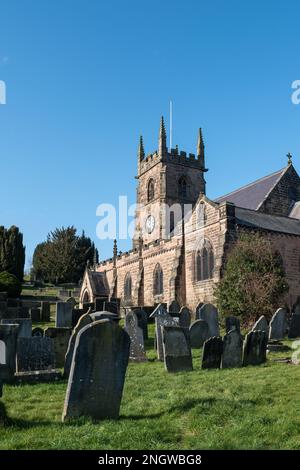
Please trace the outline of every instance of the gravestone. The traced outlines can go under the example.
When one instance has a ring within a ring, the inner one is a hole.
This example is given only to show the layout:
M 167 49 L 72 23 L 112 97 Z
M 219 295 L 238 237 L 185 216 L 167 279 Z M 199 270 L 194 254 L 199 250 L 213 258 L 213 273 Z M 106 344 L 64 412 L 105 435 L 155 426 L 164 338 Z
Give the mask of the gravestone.
M 211 337 L 205 341 L 203 348 L 202 359 L 202 369 L 220 368 L 223 346 L 223 342 L 221 337 L 215 337 Z
M 69 376 L 72 361 L 74 350 L 76 339 L 78 334 L 81 330 L 84 327 L 93 322 L 93 320 L 89 314 L 90 313 L 84 313 L 79 319 L 77 324 L 73 330 L 72 334 L 69 340 L 67 351 L 65 356 L 64 371 L 64 377 L 68 378 Z
M 289 330 L 288 337 L 292 339 L 295 338 L 300 337 L 300 313 L 293 313 L 291 317 L 290 327 Z
M 19 338 L 17 341 L 17 359 L 16 364 L 17 368 L 17 372 L 47 370 L 54 369 L 54 345 L 52 339 L 47 337 L 32 337 L 30 338 Z
M 71 304 L 72 306 L 73 309 L 77 304 L 77 303 L 74 297 L 69 297 L 66 301 L 66 302 Z
M 0 363 L 1 376 L 3 381 L 8 381 L 12 378 L 15 371 L 16 363 L 17 332 L 18 332 L 19 325 L 7 324 L 0 324 L 0 342 L 1 346 Z
M 197 305 L 195 313 L 195 319 L 199 319 L 199 312 L 202 307 L 204 304 L 205 303 L 201 302 Z
M 184 328 L 188 328 L 190 327 L 191 319 L 191 314 L 190 310 L 186 307 L 182 307 L 179 313 L 179 326 L 183 327 Z
M 250 331 L 246 336 L 243 346 L 243 366 L 252 365 L 258 365 L 266 361 L 267 338 L 267 333 L 264 331 Z
M 165 369 L 169 372 L 189 371 L 193 370 L 191 350 L 190 344 L 189 333 L 187 329 L 182 327 L 176 326 L 162 326 L 163 342 L 163 346 Z
M 118 419 L 126 371 L 129 357 L 130 343 L 129 335 L 117 323 L 107 320 L 100 320 L 84 327 L 77 335 L 67 389 L 62 420 L 66 421 L 83 416 L 90 417 L 94 419 Z
M 148 338 L 148 316 L 146 312 L 141 308 L 134 308 L 133 310 L 134 312 L 137 316 L 138 322 L 138 326 L 142 329 L 143 333 L 144 340 L 147 340 Z
M 209 329 L 209 333 L 210 337 L 217 336 L 219 335 L 218 313 L 218 312 L 215 306 L 211 304 L 207 303 L 202 306 L 199 310 L 198 315 L 199 319 L 206 321 L 208 325 Z
M 159 304 L 151 314 L 149 318 L 155 318 L 155 341 L 157 353 L 157 356 L 160 361 L 164 360 L 163 348 L 162 333 L 161 326 L 175 326 L 177 325 L 173 318 L 169 315 L 165 308 L 162 304 Z
M 44 336 L 53 339 L 55 359 L 55 367 L 64 367 L 65 360 L 65 356 L 67 351 L 70 337 L 72 332 L 72 328 L 64 328 L 48 327 L 45 331 Z
M 255 323 L 252 328 L 251 331 L 265 331 L 267 334 L 268 337 L 269 333 L 269 326 L 265 316 L 263 314 Z
M 209 334 L 209 330 L 207 322 L 203 320 L 195 320 L 191 325 L 189 330 L 190 332 L 190 336 L 191 348 L 200 349 L 203 345 L 206 340 L 210 337 Z
M 167 311 L 171 314 L 179 314 L 180 310 L 180 306 L 178 302 L 175 300 L 174 300 L 168 304 Z
M 240 333 L 240 321 L 238 317 L 233 316 L 229 316 L 225 318 L 225 323 L 226 333 L 229 333 L 229 331 L 236 330 Z
M 39 308 L 35 308 L 35 307 L 30 309 L 30 317 L 33 323 L 34 322 L 40 322 L 41 320 L 41 312 Z
M 43 301 L 41 304 L 41 312 L 40 317 L 41 315 L 41 321 L 44 322 L 50 322 L 50 303 L 46 301 Z
M 35 337 L 43 337 L 44 335 L 44 330 L 42 328 L 37 327 L 33 329 L 32 330 L 32 336 Z
M 243 342 L 240 332 L 236 329 L 230 331 L 224 336 L 223 341 L 222 367 L 223 368 L 236 368 L 242 366 L 242 362 Z
M 119 315 L 119 308 L 117 302 L 113 302 L 105 301 L 103 304 L 103 311 L 107 311 L 113 313 L 117 315 Z
M 104 306 L 104 302 L 108 302 L 108 298 L 106 297 L 101 297 L 99 298 L 95 298 L 94 305 L 96 311 L 103 311 Z
M 18 324 L 19 326 L 18 332 L 17 335 L 18 338 L 22 337 L 25 338 L 30 338 L 32 335 L 32 323 L 31 319 L 16 318 L 14 319 L 3 319 L 1 320 L 1 324 Z
M 270 322 L 269 329 L 269 340 L 278 340 L 282 339 L 286 336 L 287 326 L 287 321 L 286 310 L 283 308 L 279 308 L 274 314 Z
M 136 362 L 142 362 L 147 361 L 144 346 L 144 340 L 143 333 L 142 329 L 138 326 L 138 319 L 136 313 L 133 311 L 129 311 L 125 318 L 125 329 L 130 337 L 130 354 L 129 359 Z
M 72 313 L 73 307 L 71 303 L 65 302 L 57 302 L 56 307 L 56 326 L 57 328 L 66 327 L 72 327 Z

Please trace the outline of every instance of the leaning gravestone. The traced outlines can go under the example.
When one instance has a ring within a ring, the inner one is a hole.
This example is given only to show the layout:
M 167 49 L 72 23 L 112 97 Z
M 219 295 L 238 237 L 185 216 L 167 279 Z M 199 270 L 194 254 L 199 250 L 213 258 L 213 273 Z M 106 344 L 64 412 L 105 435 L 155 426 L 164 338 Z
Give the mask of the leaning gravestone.
M 72 328 L 62 328 L 48 327 L 45 331 L 44 336 L 48 337 L 53 339 L 55 358 L 55 367 L 64 367 L 65 360 L 65 356 L 67 351 L 70 337 L 72 332 Z
M 186 328 L 189 328 L 191 321 L 191 314 L 190 310 L 186 307 L 182 307 L 179 313 L 179 326 Z
M 137 316 L 138 322 L 138 326 L 142 329 L 143 333 L 144 340 L 147 340 L 148 338 L 148 316 L 146 312 L 141 308 L 134 308 L 133 310 L 134 312 Z
M 158 359 L 162 361 L 164 360 L 163 348 L 162 333 L 162 329 L 160 329 L 164 326 L 175 326 L 177 325 L 173 318 L 169 315 L 165 308 L 162 304 L 159 304 L 152 313 L 149 318 L 155 318 L 155 339 Z
M 242 366 L 242 361 L 243 341 L 241 335 L 239 331 L 235 329 L 230 331 L 224 336 L 223 341 L 222 367 L 223 368 L 234 368 Z
M 72 312 L 73 308 L 72 303 L 64 302 L 57 302 L 56 307 L 56 327 L 72 327 Z
M 220 368 L 223 346 L 223 342 L 221 337 L 215 337 L 212 337 L 205 341 L 203 349 L 202 360 L 202 369 Z
M 284 338 L 286 334 L 287 328 L 287 321 L 286 310 L 283 308 L 279 308 L 274 314 L 270 322 L 269 329 L 269 340 L 280 340 Z
M 17 372 L 32 371 L 48 370 L 54 368 L 54 347 L 53 342 L 51 338 L 43 337 L 32 337 L 30 338 L 19 338 L 17 341 Z
M 267 337 L 267 333 L 264 331 L 250 331 L 246 336 L 243 346 L 243 366 L 252 365 L 258 365 L 266 361 Z
M 30 338 L 32 335 L 32 323 L 31 319 L 16 318 L 14 319 L 3 319 L 1 320 L 1 324 L 18 324 L 19 326 L 18 332 L 17 335 L 18 338 Z
M 225 322 L 226 332 L 227 333 L 232 330 L 236 330 L 240 333 L 240 319 L 234 316 L 229 316 L 225 318 Z
M 76 339 L 78 334 L 83 328 L 84 327 L 92 323 L 94 321 L 93 320 L 89 314 L 90 313 L 84 313 L 79 319 L 77 324 L 73 330 L 72 334 L 69 340 L 67 351 L 65 356 L 64 371 L 64 377 L 67 378 L 69 377 L 70 370 L 73 356 Z
M 163 339 L 164 361 L 165 365 L 165 369 L 169 372 L 189 371 L 193 370 L 191 350 L 189 337 L 189 333 L 187 329 L 177 326 L 162 326 Z
M 196 320 L 191 324 L 190 329 L 190 334 L 191 348 L 200 349 L 203 345 L 205 341 L 209 338 L 209 330 L 207 322 L 203 320 Z
M 252 328 L 251 331 L 265 331 L 268 337 L 269 331 L 269 326 L 265 316 L 263 314 L 255 323 Z
M 126 371 L 129 357 L 130 343 L 129 335 L 117 323 L 107 320 L 100 320 L 84 327 L 77 335 L 66 395 L 62 420 L 65 421 L 83 416 L 90 417 L 94 419 L 118 419 Z
M 288 337 L 292 339 L 295 338 L 300 337 L 300 313 L 293 313 L 291 317 L 291 319 Z
M 208 325 L 209 329 L 209 333 L 210 337 L 218 336 L 219 334 L 218 313 L 218 312 L 215 306 L 211 304 L 207 303 L 202 306 L 199 310 L 198 315 L 199 319 L 206 321 Z
M 138 325 L 138 320 L 137 316 L 134 311 L 129 311 L 125 318 L 125 331 L 129 334 L 130 338 L 130 354 L 129 359 L 136 362 L 142 362 L 147 361 L 144 346 L 144 338 L 142 329 Z
M 17 331 L 18 332 L 19 325 L 7 324 L 0 324 L 0 366 L 2 381 L 9 381 L 13 376 L 15 372 L 16 364 Z

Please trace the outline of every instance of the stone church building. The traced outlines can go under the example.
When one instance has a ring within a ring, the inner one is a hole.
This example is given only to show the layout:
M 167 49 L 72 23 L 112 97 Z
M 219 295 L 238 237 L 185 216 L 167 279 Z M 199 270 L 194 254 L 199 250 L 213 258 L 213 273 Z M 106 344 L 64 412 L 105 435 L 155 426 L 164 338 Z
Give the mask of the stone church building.
M 97 297 L 107 296 L 121 299 L 122 305 L 151 306 L 161 302 L 169 304 L 175 300 L 182 306 L 186 305 L 193 311 L 200 302 L 214 302 L 214 287 L 220 278 L 228 247 L 236 240 L 241 229 L 260 231 L 269 237 L 276 251 L 281 253 L 290 289 L 284 301 L 290 307 L 297 301 L 300 294 L 300 178 L 293 166 L 290 154 L 286 167 L 215 200 L 206 197 L 205 166 L 205 148 L 200 128 L 196 155 L 175 149 L 168 149 L 164 122 L 162 117 L 160 126 L 158 148 L 155 152 L 146 155 L 141 137 L 138 151 L 137 198 L 137 207 L 135 219 L 135 233 L 132 250 L 118 254 L 115 241 L 112 258 L 101 262 L 92 269 L 87 269 L 83 280 L 80 302 L 92 302 Z

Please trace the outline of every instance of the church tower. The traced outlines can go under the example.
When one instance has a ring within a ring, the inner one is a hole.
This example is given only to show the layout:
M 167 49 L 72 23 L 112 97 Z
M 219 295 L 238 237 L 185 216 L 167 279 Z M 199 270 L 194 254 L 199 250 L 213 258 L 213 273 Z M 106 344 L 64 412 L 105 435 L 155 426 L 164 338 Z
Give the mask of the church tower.
M 201 193 L 205 193 L 205 184 L 204 174 L 207 170 L 205 166 L 205 148 L 201 129 L 199 129 L 197 148 L 197 155 L 178 150 L 178 148 L 167 149 L 167 138 L 163 116 L 161 118 L 159 131 L 158 148 L 155 152 L 145 155 L 143 139 L 141 136 L 138 151 L 138 173 L 137 177 L 138 183 L 137 192 L 136 231 L 133 243 L 136 248 L 138 244 L 138 238 L 142 237 L 145 244 L 153 241 L 168 238 L 174 227 L 174 218 L 173 211 L 168 211 L 171 207 L 187 205 L 193 206 Z

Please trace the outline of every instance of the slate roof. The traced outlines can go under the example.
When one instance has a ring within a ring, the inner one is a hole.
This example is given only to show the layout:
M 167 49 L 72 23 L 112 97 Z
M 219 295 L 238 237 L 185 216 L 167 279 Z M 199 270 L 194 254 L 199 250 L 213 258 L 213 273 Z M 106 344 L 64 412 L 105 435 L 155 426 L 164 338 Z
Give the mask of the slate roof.
M 109 290 L 108 287 L 105 273 L 101 272 L 98 272 L 87 270 L 88 275 L 90 282 L 92 290 L 94 296 L 104 296 L 108 295 Z
M 238 225 L 252 228 L 256 228 L 276 232 L 278 232 L 295 235 L 300 235 L 300 220 L 294 218 L 288 217 L 284 217 L 267 214 L 260 212 L 239 207 L 235 207 L 236 224 Z
M 283 175 L 287 168 L 286 167 L 272 174 L 258 180 L 219 198 L 214 201 L 220 203 L 226 201 L 233 203 L 237 206 L 246 208 L 248 209 L 257 210 L 262 203 L 273 188 Z

